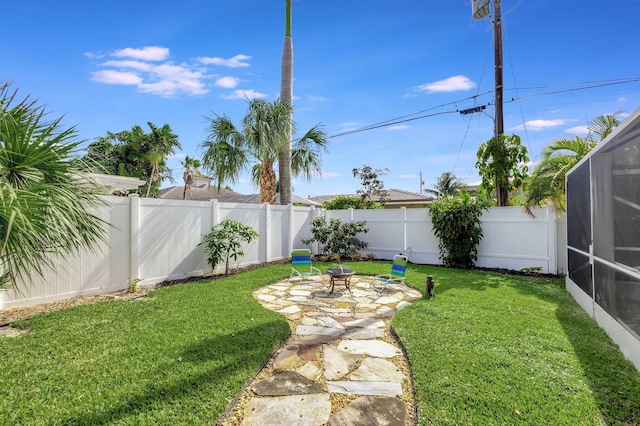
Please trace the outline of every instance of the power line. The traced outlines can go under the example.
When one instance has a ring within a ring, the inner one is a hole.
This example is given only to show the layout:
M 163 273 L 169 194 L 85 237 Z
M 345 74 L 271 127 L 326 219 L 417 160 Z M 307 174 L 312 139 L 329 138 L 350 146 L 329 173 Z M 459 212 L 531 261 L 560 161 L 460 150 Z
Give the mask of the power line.
M 358 128 L 342 132 L 329 136 L 329 138 L 335 138 L 394 125 L 425 118 L 441 115 L 459 113 L 461 109 L 450 110 L 429 114 L 419 115 L 425 112 L 471 100 L 477 101 L 480 97 L 494 93 L 494 91 L 488 91 L 483 93 L 467 97 L 459 100 L 446 103 L 409 114 L 376 123 Z M 544 88 L 571 86 L 582 84 L 586 86 L 545 92 L 513 97 L 509 99 L 505 99 L 504 102 L 508 103 L 534 97 L 585 90 L 609 86 L 640 82 L 640 77 L 634 77 L 630 78 L 625 78 L 576 83 L 566 83 L 555 85 L 550 85 L 526 87 L 504 88 L 508 91 L 515 90 L 532 90 Z M 478 106 L 488 106 L 493 104 L 492 100 Z M 479 105 L 474 102 L 475 107 Z

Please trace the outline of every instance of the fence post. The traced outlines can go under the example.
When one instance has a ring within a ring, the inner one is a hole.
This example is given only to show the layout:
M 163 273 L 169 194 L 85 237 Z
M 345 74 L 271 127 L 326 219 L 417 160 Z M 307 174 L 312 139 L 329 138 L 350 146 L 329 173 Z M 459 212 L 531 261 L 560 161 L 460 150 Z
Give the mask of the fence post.
M 138 194 L 129 194 L 130 214 L 130 246 L 129 248 L 130 252 L 129 279 L 134 280 L 139 278 L 139 231 L 140 203 L 140 198 Z
M 548 249 L 548 254 L 549 258 L 548 267 L 549 271 L 546 273 L 558 274 L 557 259 L 557 248 L 556 225 L 556 216 L 555 212 L 551 210 L 550 206 L 546 206 L 547 216 L 547 227 Z
M 212 228 L 218 224 L 219 222 L 219 209 L 218 200 L 216 199 L 212 199 L 210 200 L 211 206 L 211 227 L 209 228 Z
M 293 250 L 293 242 L 295 231 L 295 226 L 294 207 L 291 202 L 288 206 L 289 219 L 288 222 L 288 237 L 287 239 L 288 245 L 285 253 L 281 253 L 281 257 L 287 257 Z
M 271 209 L 269 203 L 263 203 L 262 206 L 264 207 L 265 215 L 265 230 L 260 230 L 259 234 L 264 235 L 265 251 L 265 257 L 264 261 L 269 262 L 271 259 L 271 237 L 269 232 L 270 228 L 271 218 Z M 258 259 L 262 262 L 263 260 Z

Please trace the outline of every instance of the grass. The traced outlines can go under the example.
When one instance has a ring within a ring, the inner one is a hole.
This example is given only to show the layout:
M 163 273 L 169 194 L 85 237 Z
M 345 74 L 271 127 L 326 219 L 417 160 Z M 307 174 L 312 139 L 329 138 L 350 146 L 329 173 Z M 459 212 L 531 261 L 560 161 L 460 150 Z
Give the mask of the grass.
M 125 425 L 214 424 L 243 386 L 289 333 L 285 317 L 261 307 L 251 296 L 251 291 L 288 275 L 289 267 L 285 263 L 221 279 L 200 281 L 154 290 L 149 301 L 101 303 L 76 307 L 40 315 L 14 324 L 35 331 L 16 338 L 0 338 L 0 424 L 121 424 Z M 480 271 L 462 271 L 410 264 L 407 273 L 408 282 L 424 292 L 426 275 L 434 275 L 436 298 L 420 300 L 397 314 L 392 323 L 409 355 L 415 382 L 419 424 L 496 424 L 561 425 L 640 424 L 640 376 L 606 335 L 564 291 L 562 279 L 516 277 Z M 360 262 L 349 264 L 360 274 L 388 273 L 389 262 Z M 313 263 L 322 270 L 329 264 Z
M 443 425 L 477 424 L 488 425 L 520 424 L 533 425 L 640 425 L 640 376 L 632 364 L 623 357 L 614 343 L 576 303 L 564 289 L 564 279 L 528 278 L 477 271 L 459 271 L 419 266 L 411 266 L 412 271 L 433 275 L 436 283 L 436 298 L 429 300 L 424 299 L 403 310 L 394 318 L 393 325 L 407 351 L 414 375 L 419 423 Z
M 149 293 L 153 300 L 129 302 L 114 301 L 76 307 L 40 315 L 14 324 L 35 331 L 17 338 L 0 338 L 0 425 L 116 424 L 135 425 L 214 424 L 245 383 L 289 333 L 288 323 L 283 316 L 263 308 L 252 298 L 251 291 L 280 278 L 289 272 L 286 264 L 220 279 L 204 281 L 163 288 Z

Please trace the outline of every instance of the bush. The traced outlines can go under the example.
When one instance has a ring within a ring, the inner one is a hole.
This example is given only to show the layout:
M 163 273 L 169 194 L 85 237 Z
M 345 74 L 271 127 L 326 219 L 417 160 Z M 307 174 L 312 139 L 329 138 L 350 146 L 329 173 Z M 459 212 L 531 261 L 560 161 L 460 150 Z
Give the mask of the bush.
M 324 252 L 332 256 L 338 256 L 338 260 L 341 258 L 353 258 L 359 250 L 365 249 L 368 244 L 360 240 L 355 236 L 359 233 L 365 233 L 369 230 L 364 221 L 344 223 L 339 219 L 331 218 L 328 224 L 324 217 L 318 217 L 311 222 L 312 228 L 312 237 L 302 239 L 303 244 L 309 244 L 316 242 L 322 244 Z
M 365 204 L 363 199 L 359 197 L 352 196 L 338 195 L 335 199 L 323 203 L 322 208 L 329 210 L 339 210 L 343 209 L 345 210 L 350 208 L 357 209 L 365 209 Z
M 440 258 L 446 267 L 454 267 L 468 269 L 473 267 L 477 258 L 477 247 L 483 235 L 480 217 L 483 211 L 487 209 L 489 203 L 482 198 L 473 199 L 464 190 L 458 198 L 443 198 L 432 203 L 429 209 L 435 234 L 439 239 Z
M 240 256 L 244 256 L 244 252 L 242 248 L 242 243 L 249 243 L 260 236 L 253 228 L 232 220 L 225 220 L 212 228 L 209 234 L 203 235 L 204 241 L 198 245 L 205 244 L 208 255 L 207 263 L 215 270 L 216 266 L 223 260 L 225 261 L 225 275 L 229 274 L 229 259 L 236 261 Z

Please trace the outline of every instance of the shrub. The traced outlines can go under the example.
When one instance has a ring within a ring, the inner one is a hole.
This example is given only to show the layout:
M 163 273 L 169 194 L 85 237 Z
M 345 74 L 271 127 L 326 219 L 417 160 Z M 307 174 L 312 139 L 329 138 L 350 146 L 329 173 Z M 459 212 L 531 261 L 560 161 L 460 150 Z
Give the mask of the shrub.
M 339 260 L 341 258 L 352 258 L 358 251 L 367 247 L 367 243 L 356 238 L 357 233 L 365 233 L 369 231 L 365 221 L 361 221 L 345 223 L 339 219 L 331 218 L 328 224 L 324 217 L 318 217 L 311 222 L 312 228 L 312 237 L 305 238 L 301 239 L 304 244 L 309 244 L 316 242 L 322 244 L 324 252 L 328 254 L 333 258 Z
M 440 258 L 445 266 L 469 269 L 473 267 L 477 258 L 477 247 L 483 235 L 480 217 L 483 211 L 487 209 L 489 203 L 483 198 L 472 199 L 464 190 L 458 198 L 443 198 L 432 203 L 429 209 L 435 234 L 439 239 Z
M 352 196 L 338 195 L 335 199 L 323 203 L 322 208 L 329 210 L 339 210 L 343 209 L 345 210 L 350 208 L 357 209 L 365 209 L 365 204 L 363 199 L 359 197 Z
M 229 274 L 229 258 L 237 262 L 238 257 L 244 256 L 244 252 L 242 248 L 242 243 L 249 243 L 260 236 L 253 228 L 232 220 L 225 220 L 212 228 L 209 234 L 203 235 L 204 241 L 198 245 L 205 244 L 208 255 L 208 263 L 214 269 L 223 259 L 225 262 L 225 275 Z

